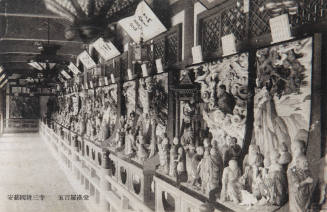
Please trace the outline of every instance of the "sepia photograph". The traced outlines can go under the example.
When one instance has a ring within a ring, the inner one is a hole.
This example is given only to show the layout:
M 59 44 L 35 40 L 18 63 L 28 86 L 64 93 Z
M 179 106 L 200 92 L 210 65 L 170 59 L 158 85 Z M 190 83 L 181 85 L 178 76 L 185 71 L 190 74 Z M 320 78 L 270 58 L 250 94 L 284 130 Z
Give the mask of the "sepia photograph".
M 0 0 L 0 212 L 327 212 L 327 0 Z

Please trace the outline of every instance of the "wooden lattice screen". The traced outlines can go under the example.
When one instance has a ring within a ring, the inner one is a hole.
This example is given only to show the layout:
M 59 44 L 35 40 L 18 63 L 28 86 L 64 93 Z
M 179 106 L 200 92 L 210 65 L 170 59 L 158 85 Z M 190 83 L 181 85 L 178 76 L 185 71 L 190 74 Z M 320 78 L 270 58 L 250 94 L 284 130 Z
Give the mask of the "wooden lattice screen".
M 238 8 L 236 0 L 230 0 L 216 8 L 205 12 L 199 15 L 199 20 L 198 24 L 199 28 L 198 44 L 202 45 L 204 58 L 214 58 L 219 56 L 222 54 L 221 49 L 221 37 L 228 34 L 233 33 L 237 40 L 237 45 L 241 47 L 252 41 L 258 42 L 261 41 L 262 45 L 266 45 L 271 41 L 269 20 L 273 15 L 267 10 L 260 10 L 266 0 L 250 0 L 250 13 L 243 13 L 241 9 L 243 5 Z M 327 0 L 302 0 L 305 2 L 298 8 L 297 15 L 290 16 L 290 23 L 292 26 L 292 30 L 298 28 L 304 25 L 321 22 L 327 20 Z

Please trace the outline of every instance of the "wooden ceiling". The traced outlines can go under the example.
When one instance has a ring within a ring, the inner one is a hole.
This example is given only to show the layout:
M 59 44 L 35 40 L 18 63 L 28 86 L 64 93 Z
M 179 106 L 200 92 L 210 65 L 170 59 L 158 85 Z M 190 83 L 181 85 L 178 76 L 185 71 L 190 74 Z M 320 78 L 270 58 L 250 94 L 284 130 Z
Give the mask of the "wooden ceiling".
M 50 43 L 61 45 L 61 47 L 57 54 L 71 61 L 75 61 L 77 56 L 83 49 L 83 43 L 77 38 L 71 41 L 67 41 L 64 36 L 64 30 L 69 24 L 67 21 L 57 15 L 52 13 L 46 9 L 43 0 L 0 0 L 0 65 L 2 65 L 8 75 L 15 73 L 25 73 L 34 69 L 27 64 L 28 60 L 36 56 L 35 55 L 41 53 L 37 46 L 42 42 L 47 42 L 48 38 L 48 21 L 49 19 L 50 35 Z

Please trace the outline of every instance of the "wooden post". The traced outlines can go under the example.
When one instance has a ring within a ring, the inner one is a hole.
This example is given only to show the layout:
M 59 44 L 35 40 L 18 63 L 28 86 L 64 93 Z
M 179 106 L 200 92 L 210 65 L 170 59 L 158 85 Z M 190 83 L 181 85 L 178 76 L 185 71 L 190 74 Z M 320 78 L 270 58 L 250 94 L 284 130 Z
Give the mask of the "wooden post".
M 310 126 L 309 137 L 307 145 L 307 155 L 309 162 L 313 162 L 319 160 L 321 157 L 321 144 L 322 140 L 321 133 L 321 113 L 322 96 L 321 70 L 321 66 L 322 62 L 321 58 L 322 52 L 322 34 L 315 33 L 313 39 L 313 59 L 312 78 L 312 82 L 311 105 L 311 109 Z

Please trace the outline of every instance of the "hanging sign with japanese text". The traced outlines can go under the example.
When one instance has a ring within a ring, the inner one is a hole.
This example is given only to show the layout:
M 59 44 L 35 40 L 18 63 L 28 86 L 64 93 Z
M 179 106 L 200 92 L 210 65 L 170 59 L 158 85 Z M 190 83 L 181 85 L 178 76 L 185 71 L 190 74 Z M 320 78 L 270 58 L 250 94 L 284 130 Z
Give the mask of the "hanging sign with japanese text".
M 66 71 L 62 70 L 61 73 L 66 79 L 71 79 L 71 77 Z
M 236 49 L 236 39 L 233 33 L 226 35 L 221 38 L 222 43 L 223 55 L 224 56 L 225 56 L 229 55 L 234 54 L 237 52 Z
M 147 4 L 147 3 L 143 1 L 138 4 L 138 5 L 134 15 L 130 17 L 125 18 L 118 22 L 127 33 L 135 42 L 139 43 L 142 37 L 144 41 L 147 41 L 166 31 L 166 27 L 165 27 Z
M 78 57 L 78 58 L 83 64 L 87 69 L 90 69 L 96 66 L 96 64 L 90 56 L 86 51 L 83 51 Z
M 68 66 L 68 68 L 76 75 L 77 75 L 82 72 L 75 66 L 75 63 L 74 65 L 71 61 L 69 65 Z
M 120 53 L 117 48 L 113 45 L 113 43 L 109 41 L 110 42 L 106 42 L 102 39 L 104 38 L 98 38 L 93 44 L 93 45 L 96 50 L 101 56 L 106 61 L 111 59 L 120 55 Z
M 271 30 L 272 42 L 273 43 L 275 43 L 285 41 L 291 39 L 292 39 L 290 26 L 288 14 L 284 14 L 270 19 L 269 22 Z

